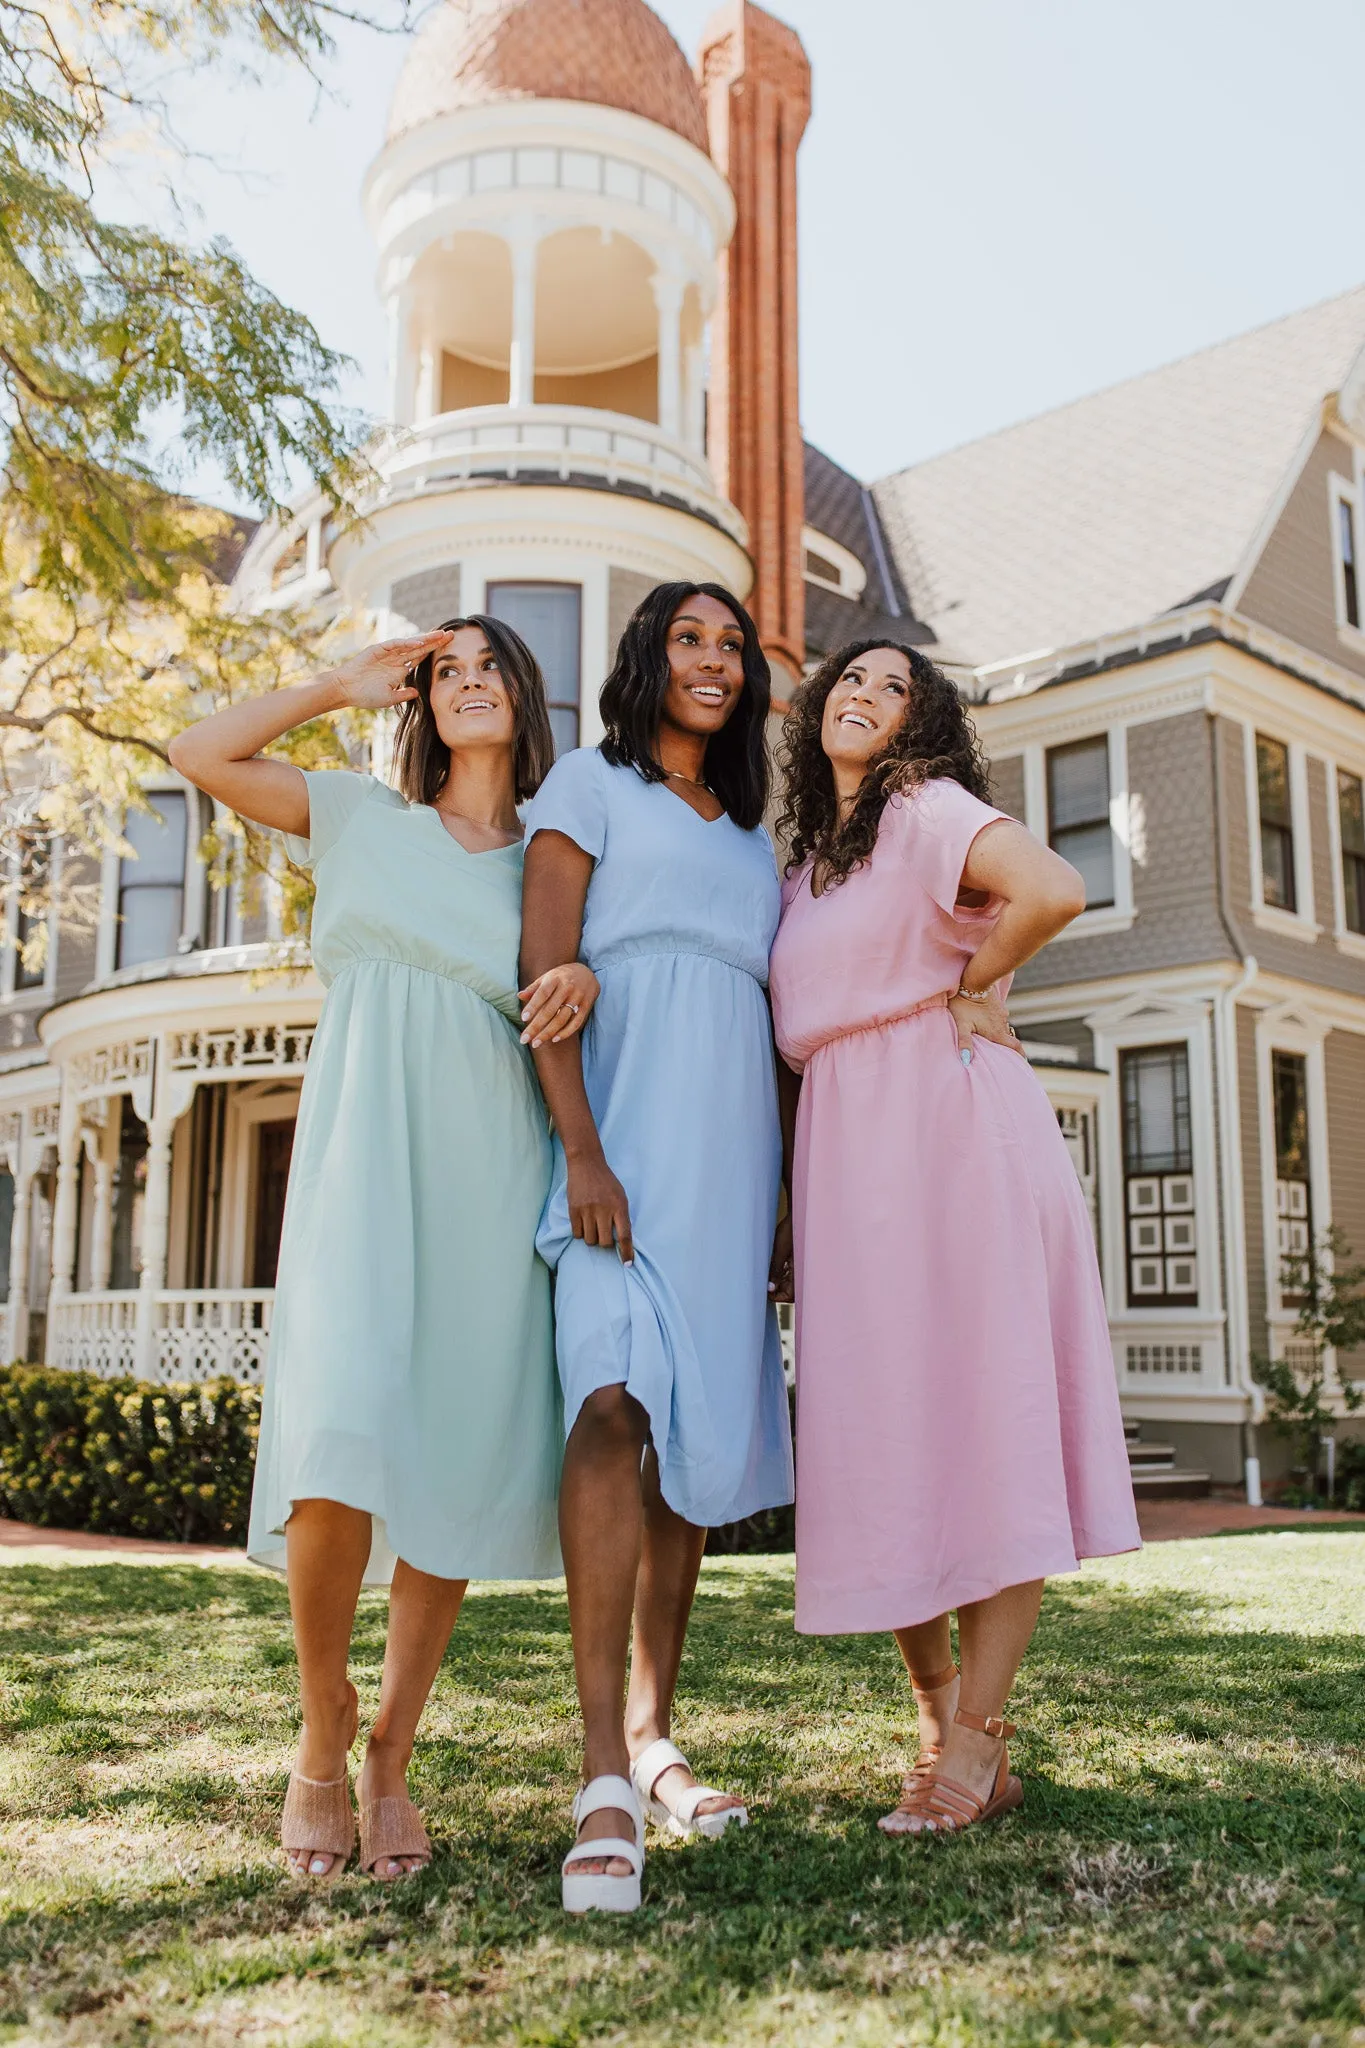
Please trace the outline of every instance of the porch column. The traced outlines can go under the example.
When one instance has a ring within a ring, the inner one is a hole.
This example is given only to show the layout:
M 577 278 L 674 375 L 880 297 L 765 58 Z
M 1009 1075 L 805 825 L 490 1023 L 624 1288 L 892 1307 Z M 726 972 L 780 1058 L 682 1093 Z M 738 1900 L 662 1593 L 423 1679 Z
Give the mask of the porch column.
M 652 287 L 658 313 L 658 423 L 662 431 L 674 439 L 680 438 L 682 431 L 682 369 L 681 322 L 685 285 L 681 277 L 669 271 L 656 271 L 652 279 Z
M 683 431 L 687 444 L 697 455 L 705 456 L 704 362 L 702 345 L 693 343 L 684 350 L 683 400 Z
M 36 1154 L 32 1139 L 25 1133 L 20 1142 L 20 1152 L 14 1176 L 15 1193 L 10 1240 L 10 1281 L 7 1320 L 6 1363 L 22 1359 L 28 1349 L 28 1293 L 33 1170 L 31 1162 Z
M 539 235 L 534 222 L 522 221 L 517 224 L 508 237 L 513 269 L 512 322 L 509 373 L 509 404 L 514 408 L 534 405 L 536 296 Z
M 386 302 L 389 332 L 390 414 L 394 424 L 405 427 L 413 423 L 415 405 L 415 366 L 411 333 L 411 291 L 404 281 L 390 293 Z
M 170 1174 L 175 1116 L 159 1108 L 147 1122 L 148 1145 L 143 1213 L 140 1284 L 137 1312 L 136 1349 L 136 1376 L 143 1381 L 158 1378 L 157 1328 L 157 1295 L 165 1289 L 170 1217 Z
M 440 352 L 435 343 L 429 339 L 422 342 L 418 355 L 415 419 L 417 423 L 423 423 L 435 417 L 441 410 L 439 388 Z
M 87 1131 L 87 1147 L 94 1173 L 94 1208 L 91 1234 L 90 1289 L 97 1292 L 109 1287 L 112 1259 L 112 1202 L 120 1118 L 116 1112 L 121 1106 L 121 1098 L 106 1098 L 104 1123 L 95 1132 Z
M 78 1205 L 82 1133 L 79 1100 L 64 1088 L 59 1115 L 56 1186 L 53 1216 L 52 1299 L 57 1300 L 73 1292 L 77 1244 Z

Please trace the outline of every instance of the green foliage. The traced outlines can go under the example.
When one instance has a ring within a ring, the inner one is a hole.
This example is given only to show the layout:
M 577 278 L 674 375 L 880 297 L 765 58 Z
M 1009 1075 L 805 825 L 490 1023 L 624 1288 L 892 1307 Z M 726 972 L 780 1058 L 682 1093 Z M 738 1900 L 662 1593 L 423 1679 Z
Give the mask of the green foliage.
M 1353 1438 L 1338 1441 L 1336 1453 L 1336 1492 L 1334 1506 L 1352 1512 L 1365 1511 L 1365 1440 Z
M 185 1541 L 244 1542 L 260 1406 L 260 1390 L 224 1380 L 192 1386 L 162 1386 L 35 1366 L 16 1365 L 0 1370 L 0 1512 L 42 1526 Z
M 1357 1382 L 1344 1378 L 1334 1387 L 1327 1382 L 1327 1353 L 1348 1352 L 1365 1343 L 1365 1265 L 1357 1262 L 1342 1231 L 1334 1225 L 1303 1253 L 1284 1257 L 1280 1290 L 1286 1298 L 1300 1301 L 1294 1329 L 1301 1355 L 1293 1363 L 1259 1354 L 1252 1358 L 1253 1374 L 1269 1395 L 1269 1417 L 1295 1444 L 1299 1464 L 1308 1472 L 1310 1488 L 1315 1486 L 1321 1440 L 1338 1418 L 1337 1400 L 1349 1412 L 1360 1410 L 1365 1392 Z

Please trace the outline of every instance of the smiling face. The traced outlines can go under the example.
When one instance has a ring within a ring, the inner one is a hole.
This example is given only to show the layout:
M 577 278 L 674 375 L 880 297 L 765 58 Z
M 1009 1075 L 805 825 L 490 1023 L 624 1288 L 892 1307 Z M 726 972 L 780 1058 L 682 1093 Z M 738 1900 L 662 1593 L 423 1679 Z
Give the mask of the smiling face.
M 906 655 L 891 647 L 871 649 L 852 660 L 831 688 L 822 713 L 821 742 L 825 755 L 836 768 L 861 772 L 883 751 L 905 717 L 914 685 Z
M 711 737 L 725 726 L 737 707 L 745 685 L 743 631 L 731 608 L 700 591 L 685 599 L 670 624 L 666 643 L 670 677 L 661 708 L 661 723 L 690 734 Z
M 432 713 L 441 741 L 453 751 L 488 746 L 511 748 L 515 742 L 516 715 L 511 692 L 502 674 L 497 658 L 480 627 L 465 626 L 453 633 L 449 644 L 434 660 L 430 696 Z

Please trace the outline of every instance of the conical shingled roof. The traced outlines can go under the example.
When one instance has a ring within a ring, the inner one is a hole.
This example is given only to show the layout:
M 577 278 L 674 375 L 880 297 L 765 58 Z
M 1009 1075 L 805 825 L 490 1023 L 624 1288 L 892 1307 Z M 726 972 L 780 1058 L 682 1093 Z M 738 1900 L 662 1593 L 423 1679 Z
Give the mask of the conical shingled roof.
M 662 20 L 641 0 L 447 0 L 423 25 L 398 80 L 390 109 L 389 138 L 448 112 L 473 106 L 529 99 L 567 99 L 620 108 L 664 126 L 705 151 L 708 140 L 700 92 L 685 55 Z

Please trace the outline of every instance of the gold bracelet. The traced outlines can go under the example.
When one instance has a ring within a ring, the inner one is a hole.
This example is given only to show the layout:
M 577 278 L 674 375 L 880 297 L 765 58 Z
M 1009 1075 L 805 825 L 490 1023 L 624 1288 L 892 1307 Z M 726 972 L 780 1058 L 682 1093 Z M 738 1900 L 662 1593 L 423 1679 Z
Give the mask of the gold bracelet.
M 983 1003 L 990 1000 L 995 992 L 994 984 L 981 991 L 970 991 L 960 983 L 956 991 L 956 997 L 964 999 L 974 1003 Z

